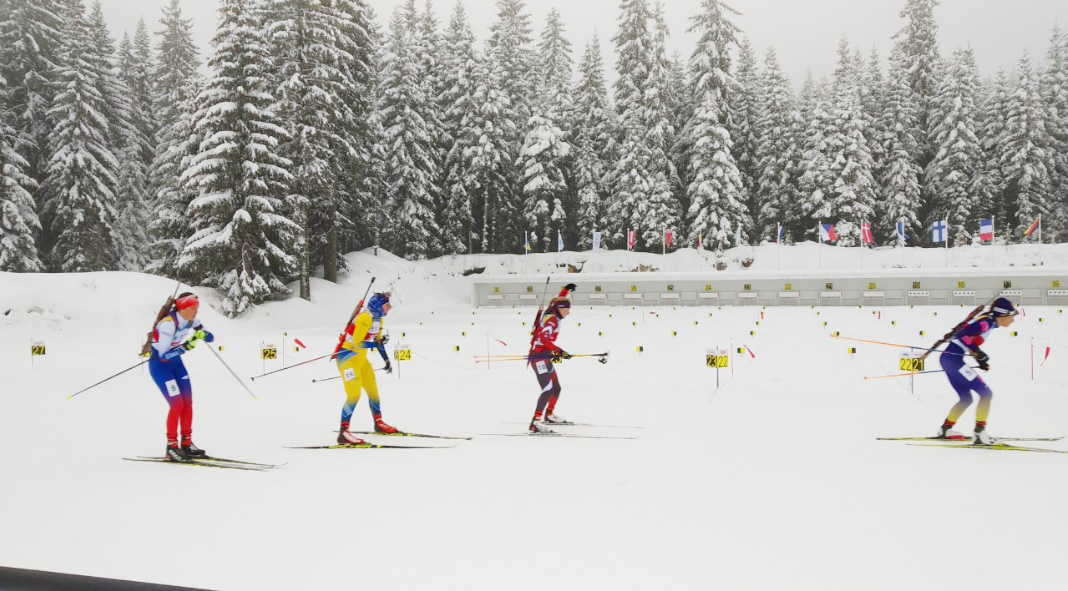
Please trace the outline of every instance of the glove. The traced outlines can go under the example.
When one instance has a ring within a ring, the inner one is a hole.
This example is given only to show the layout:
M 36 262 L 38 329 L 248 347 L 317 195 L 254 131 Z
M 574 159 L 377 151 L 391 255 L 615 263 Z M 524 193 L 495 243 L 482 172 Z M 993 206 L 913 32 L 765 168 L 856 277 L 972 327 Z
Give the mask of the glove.
M 376 343 L 380 345 L 384 345 L 388 343 L 389 339 L 389 335 L 387 334 L 380 334 L 376 339 Z
M 980 350 L 976 352 L 976 358 L 978 362 L 978 366 L 980 370 L 987 371 L 990 369 L 989 360 L 990 360 L 989 355 Z
M 577 291 L 577 287 L 575 283 L 570 283 L 565 286 L 565 289 L 571 292 Z
M 392 373 L 392 369 L 391 362 L 387 359 L 385 363 L 384 369 L 385 373 L 390 374 Z
M 214 340 L 214 336 L 209 332 L 202 330 L 196 330 L 191 336 L 182 346 L 187 351 L 193 350 L 195 347 L 198 341 L 203 340 L 207 342 L 210 342 Z
M 554 359 L 561 359 L 566 360 L 572 358 L 572 355 L 564 350 L 560 349 L 554 355 Z

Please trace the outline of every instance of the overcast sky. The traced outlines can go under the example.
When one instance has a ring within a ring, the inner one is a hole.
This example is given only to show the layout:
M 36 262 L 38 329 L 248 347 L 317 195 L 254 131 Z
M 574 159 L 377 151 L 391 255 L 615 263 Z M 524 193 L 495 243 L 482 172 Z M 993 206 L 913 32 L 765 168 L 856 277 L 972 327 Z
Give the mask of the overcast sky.
M 797 88 L 810 68 L 816 78 L 833 73 L 837 45 L 843 34 L 866 55 L 875 47 L 886 64 L 893 35 L 904 23 L 898 15 L 906 0 L 735 0 L 729 3 L 741 13 L 733 20 L 752 41 L 761 61 L 768 46 L 776 45 L 780 62 Z M 1026 48 L 1035 61 L 1043 60 L 1053 25 L 1068 26 L 1068 0 L 941 0 L 935 14 L 939 25 L 939 44 L 943 54 L 969 44 L 974 48 L 982 73 L 991 75 L 999 66 L 1011 70 Z M 561 14 L 577 60 L 586 42 L 595 32 L 600 36 L 607 67 L 614 71 L 615 63 L 611 39 L 616 30 L 620 0 L 525 0 L 537 37 L 548 13 L 554 6 Z M 158 31 L 162 8 L 170 0 L 100 0 L 107 20 L 117 41 L 125 30 L 132 36 L 138 19 L 143 17 L 151 32 Z M 701 0 L 671 0 L 665 2 L 672 49 L 688 59 L 694 47 L 695 36 L 687 32 L 691 18 L 699 9 Z M 217 0 L 180 0 L 184 17 L 193 19 L 195 38 L 202 50 L 202 60 L 206 60 L 216 25 Z M 495 0 L 462 0 L 478 40 L 485 40 L 496 17 Z M 378 13 L 380 25 L 385 27 L 394 9 L 403 0 L 368 0 Z M 433 6 L 444 28 L 456 0 L 435 0 Z M 416 0 L 421 10 L 426 0 Z

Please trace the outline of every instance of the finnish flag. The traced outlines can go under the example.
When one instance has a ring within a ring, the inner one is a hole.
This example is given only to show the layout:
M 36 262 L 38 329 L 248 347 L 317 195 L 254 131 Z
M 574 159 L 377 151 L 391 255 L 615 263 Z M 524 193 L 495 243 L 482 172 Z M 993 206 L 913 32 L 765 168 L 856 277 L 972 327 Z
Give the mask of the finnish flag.
M 940 220 L 933 225 L 932 234 L 932 241 L 936 243 L 941 242 L 947 242 L 947 220 Z
M 905 244 L 907 242 L 907 238 L 905 230 L 905 225 L 903 220 L 897 221 L 896 229 L 899 240 L 901 244 Z

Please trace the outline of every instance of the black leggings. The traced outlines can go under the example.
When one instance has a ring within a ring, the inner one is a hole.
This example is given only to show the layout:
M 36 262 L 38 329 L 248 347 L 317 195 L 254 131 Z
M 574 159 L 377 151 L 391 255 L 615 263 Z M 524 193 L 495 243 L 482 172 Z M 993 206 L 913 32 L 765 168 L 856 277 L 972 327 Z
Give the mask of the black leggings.
M 532 359 L 531 363 L 541 388 L 541 393 L 538 400 L 536 410 L 536 414 L 541 414 L 550 400 L 558 397 L 561 391 L 558 376 L 549 357 L 544 359 Z

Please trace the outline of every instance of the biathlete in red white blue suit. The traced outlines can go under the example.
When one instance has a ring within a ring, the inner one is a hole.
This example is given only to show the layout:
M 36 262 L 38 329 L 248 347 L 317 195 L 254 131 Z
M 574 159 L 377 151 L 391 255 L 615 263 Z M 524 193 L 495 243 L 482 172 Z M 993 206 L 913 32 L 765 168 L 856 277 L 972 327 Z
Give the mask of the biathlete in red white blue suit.
M 215 336 L 206 331 L 197 316 L 200 301 L 191 292 L 181 294 L 175 301 L 170 313 L 156 324 L 151 341 L 151 355 L 149 361 L 149 372 L 170 407 L 166 423 L 166 434 L 167 438 L 166 459 L 173 461 L 182 461 L 207 454 L 192 443 L 193 402 L 190 378 L 181 358 L 185 352 L 193 349 L 198 341 L 212 342 Z
M 989 356 L 980 349 L 990 331 L 998 327 L 1007 327 L 1012 324 L 1017 311 L 1011 301 L 1005 298 L 997 298 L 986 313 L 981 314 L 953 334 L 947 347 L 940 357 L 940 363 L 960 399 L 951 409 L 937 436 L 950 439 L 964 439 L 964 435 L 951 429 L 972 402 L 972 390 L 980 396 L 976 412 L 975 443 L 988 445 L 994 442 L 985 430 L 993 393 L 973 367 L 965 363 L 965 356 L 973 356 L 978 362 L 978 369 L 989 371 Z
M 537 378 L 541 391 L 529 429 L 533 433 L 551 432 L 544 424 L 560 423 L 567 422 L 561 417 L 557 416 L 554 412 L 561 390 L 559 379 L 553 364 L 563 359 L 570 359 L 571 355 L 556 345 L 556 340 L 560 333 L 560 321 L 569 315 L 571 303 L 566 294 L 575 289 L 574 284 L 570 284 L 561 291 L 561 295 L 552 300 L 535 331 L 531 352 L 528 358 Z

